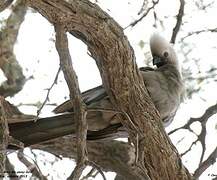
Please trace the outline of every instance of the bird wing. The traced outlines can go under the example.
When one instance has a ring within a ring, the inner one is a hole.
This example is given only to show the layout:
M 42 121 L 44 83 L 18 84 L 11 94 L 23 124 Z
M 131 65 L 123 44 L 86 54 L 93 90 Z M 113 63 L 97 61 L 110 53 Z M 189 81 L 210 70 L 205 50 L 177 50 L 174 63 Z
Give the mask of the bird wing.
M 82 93 L 82 97 L 84 102 L 87 106 L 88 107 L 100 107 L 106 109 L 112 108 L 112 105 L 106 92 L 104 87 L 101 85 L 86 91 Z M 69 112 L 73 112 L 73 104 L 68 100 L 56 107 L 53 111 L 53 112 L 57 114 L 60 113 Z M 154 71 L 154 69 L 150 67 L 140 67 L 140 71 Z
M 92 104 L 100 101 L 107 97 L 107 94 L 103 86 L 101 85 L 86 91 L 82 93 L 82 96 L 84 103 L 88 106 Z M 68 101 L 66 101 L 58 106 L 53 110 L 54 113 L 58 113 L 71 112 L 73 111 L 73 105 L 70 101 L 69 99 Z

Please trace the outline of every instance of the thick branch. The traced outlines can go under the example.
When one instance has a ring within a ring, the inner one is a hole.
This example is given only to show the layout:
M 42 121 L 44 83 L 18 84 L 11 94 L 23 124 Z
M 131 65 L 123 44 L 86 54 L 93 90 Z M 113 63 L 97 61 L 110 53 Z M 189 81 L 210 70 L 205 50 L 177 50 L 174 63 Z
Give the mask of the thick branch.
M 67 30 L 86 43 L 93 58 L 95 59 L 101 74 L 103 84 L 114 106 L 118 110 L 127 114 L 128 118 L 121 119 L 121 121 L 127 129 L 132 140 L 135 146 L 138 147 L 138 162 L 135 167 L 135 173 L 143 174 L 143 179 L 192 179 L 189 173 L 182 165 L 181 160 L 175 148 L 170 141 L 162 126 L 159 115 L 154 106 L 146 90 L 138 69 L 136 65 L 134 53 L 127 39 L 124 35 L 121 27 L 109 16 L 101 10 L 98 6 L 93 4 L 86 0 L 78 0 L 70 1 L 72 4 L 59 0 L 28 0 L 29 5 L 37 10 L 53 24 L 64 24 Z
M 92 161 L 96 162 L 101 167 L 103 171 L 111 171 L 115 172 L 121 176 L 125 177 L 125 180 L 142 179 L 143 179 L 142 174 L 135 174 L 133 170 L 133 164 L 135 157 L 134 149 L 130 144 L 113 140 L 112 141 L 108 141 L 90 142 L 87 143 L 88 154 L 88 158 Z M 37 144 L 32 147 L 37 149 L 37 148 L 41 150 L 47 151 L 56 155 L 61 155 L 65 157 L 69 157 L 75 159 L 76 159 L 76 142 L 74 141 L 72 142 L 73 146 L 68 142 L 71 141 L 72 136 L 66 136 L 41 144 Z
M 8 127 L 7 118 L 9 114 L 7 107 L 5 104 L 5 102 L 4 98 L 0 96 L 0 128 L 0 170 L 1 176 L 4 171 L 5 171 L 6 163 L 6 152 L 9 141 L 9 131 Z
M 4 2 L 0 2 L 0 12 L 4 11 L 4 10 L 12 4 L 13 0 L 5 0 Z
M 13 48 L 17 39 L 18 32 L 21 25 L 24 19 L 24 17 L 26 13 L 26 8 L 24 0 L 18 0 L 13 9 L 12 10 L 11 14 L 7 20 L 6 23 L 5 27 L 1 30 L 0 37 L 0 67 L 2 70 L 7 80 L 1 84 L 0 89 L 0 95 L 5 97 L 10 96 L 12 96 L 21 90 L 25 82 L 25 78 L 23 74 L 22 69 L 17 61 L 13 51 Z

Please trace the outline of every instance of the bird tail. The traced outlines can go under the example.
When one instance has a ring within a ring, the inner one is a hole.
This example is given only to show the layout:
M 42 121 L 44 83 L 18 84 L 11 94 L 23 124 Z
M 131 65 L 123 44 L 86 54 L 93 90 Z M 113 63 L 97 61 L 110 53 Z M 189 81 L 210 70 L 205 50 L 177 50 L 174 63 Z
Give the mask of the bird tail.
M 69 135 L 76 137 L 76 127 L 75 122 L 73 118 L 73 113 L 66 113 L 68 114 L 63 114 L 55 116 L 44 118 L 40 118 L 36 121 L 32 121 L 22 122 L 22 121 L 14 123 L 10 123 L 9 126 L 10 135 L 17 140 L 21 141 L 24 145 L 25 147 L 39 143 L 57 138 L 62 136 Z M 88 131 L 87 134 L 87 140 L 95 140 L 108 139 L 112 139 L 120 137 L 126 137 L 126 131 L 124 131 L 123 127 L 120 122 L 116 124 L 110 125 L 108 127 L 95 131 Z M 11 149 L 16 149 L 18 148 L 10 145 L 8 148 Z

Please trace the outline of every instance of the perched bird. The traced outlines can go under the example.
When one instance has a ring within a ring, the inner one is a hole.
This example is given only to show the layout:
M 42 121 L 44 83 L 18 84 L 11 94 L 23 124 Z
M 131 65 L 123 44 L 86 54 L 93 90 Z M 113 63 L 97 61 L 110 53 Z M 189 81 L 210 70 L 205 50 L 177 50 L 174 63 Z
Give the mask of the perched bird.
M 182 80 L 177 57 L 175 52 L 171 44 L 167 42 L 164 38 L 157 34 L 153 34 L 150 40 L 150 47 L 153 59 L 153 63 L 156 67 L 155 69 L 148 67 L 144 67 L 140 68 L 145 85 L 156 107 L 159 112 L 164 125 L 164 126 L 168 126 L 172 121 L 181 102 L 183 98 L 184 92 L 184 85 Z M 85 102 L 88 108 L 108 109 L 112 109 L 112 105 L 109 99 L 103 86 L 99 86 L 87 91 L 82 94 L 84 102 Z M 104 127 L 108 126 L 108 124 L 112 124 L 117 122 L 115 118 L 115 113 L 113 112 L 99 111 L 98 117 L 93 117 L 90 112 L 88 119 L 94 119 L 89 123 L 89 127 L 94 129 L 95 123 L 100 124 Z M 68 100 L 53 110 L 56 113 L 73 112 L 72 104 Z
M 150 40 L 150 47 L 153 58 L 153 64 L 157 68 L 145 67 L 140 68 L 140 71 L 144 80 L 144 83 L 157 109 L 158 110 L 164 126 L 168 126 L 172 121 L 181 102 L 184 92 L 184 86 L 183 84 L 176 54 L 172 46 L 163 38 L 157 34 L 154 34 Z M 70 101 L 67 101 L 54 109 L 54 112 L 60 115 L 46 118 L 40 118 L 35 122 L 28 119 L 27 122 L 20 121 L 16 119 L 13 123 L 9 123 L 10 134 L 15 138 L 23 142 L 28 145 L 48 140 L 62 136 L 75 133 L 75 122 L 72 115 L 74 112 L 73 106 Z M 127 136 L 120 122 L 119 118 L 117 118 L 118 113 L 114 109 L 106 92 L 103 86 L 99 86 L 82 93 L 83 101 L 86 103 L 88 112 L 87 114 L 88 130 L 87 139 L 92 140 L 114 137 L 125 137 Z
M 172 121 L 174 117 L 179 106 L 183 99 L 185 90 L 184 89 L 184 84 L 182 78 L 178 61 L 176 54 L 171 44 L 170 44 L 162 37 L 155 33 L 150 40 L 150 47 L 153 58 L 153 65 L 156 65 L 157 68 L 152 70 L 145 70 L 144 68 L 140 68 L 146 87 L 156 107 L 159 112 L 164 125 L 164 126 L 168 126 Z

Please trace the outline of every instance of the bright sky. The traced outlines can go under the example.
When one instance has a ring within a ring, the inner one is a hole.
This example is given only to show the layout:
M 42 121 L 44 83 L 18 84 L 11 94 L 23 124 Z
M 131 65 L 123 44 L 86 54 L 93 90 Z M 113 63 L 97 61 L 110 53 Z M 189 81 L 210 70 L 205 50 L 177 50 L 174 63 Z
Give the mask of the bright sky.
M 24 72 L 27 77 L 34 76 L 34 80 L 29 80 L 19 94 L 9 100 L 15 104 L 24 103 L 30 103 L 43 102 L 47 92 L 45 89 L 49 88 L 52 83 L 59 66 L 59 62 L 54 43 L 55 37 L 53 28 L 43 17 L 36 13 L 29 12 L 20 30 L 17 42 L 15 48 L 15 53 L 19 62 L 23 68 Z M 139 23 L 133 28 L 129 27 L 124 31 L 135 51 L 138 65 L 145 66 L 145 53 L 151 58 L 148 44 L 145 44 L 143 49 L 138 45 L 141 40 L 147 43 L 151 34 L 156 31 L 163 35 L 165 38 L 170 39 L 173 28 L 175 24 L 175 15 L 178 13 L 179 1 L 170 0 L 160 1 L 159 5 L 155 9 L 159 18 L 165 23 L 162 28 L 158 22 L 157 29 L 153 27 L 153 15 L 147 16 L 143 21 Z M 81 90 L 83 91 L 101 84 L 100 75 L 93 59 L 88 56 L 87 51 L 87 47 L 80 41 L 69 35 L 69 45 L 74 67 L 76 71 L 79 81 Z M 202 84 L 204 87 L 201 93 L 194 96 L 192 100 L 187 100 L 182 105 L 178 113 L 175 121 L 168 129 L 168 131 L 173 128 L 181 125 L 190 117 L 197 117 L 201 115 L 207 107 L 215 103 L 217 99 L 217 93 L 214 92 L 217 86 L 213 81 L 208 84 Z M 189 58 L 200 59 L 199 66 L 201 71 L 201 75 L 208 70 L 211 65 L 217 67 L 217 61 L 215 60 L 217 56 L 216 44 L 217 40 L 217 34 L 210 34 L 206 33 L 188 38 L 185 42 L 194 49 Z M 188 0 L 185 12 L 187 14 L 184 19 L 184 24 L 182 27 L 182 31 L 177 37 L 183 37 L 189 32 L 203 29 L 216 27 L 216 21 L 212 18 L 217 17 L 217 2 L 214 1 L 213 8 L 208 8 L 206 12 L 204 11 L 199 12 L 193 5 L 193 1 Z M 144 0 L 121 0 L 117 1 L 113 0 L 99 0 L 99 5 L 107 12 L 124 28 L 140 16 L 137 15 Z M 68 90 L 61 73 L 60 75 L 58 85 L 54 87 L 50 95 L 50 102 L 61 103 L 68 95 Z M 200 148 L 194 148 L 194 151 L 185 156 L 183 161 L 192 173 L 198 165 Z M 208 139 L 208 151 L 210 152 L 217 145 L 212 142 L 217 136 L 217 132 L 214 128 L 216 123 L 216 116 L 214 116 L 208 125 L 209 130 Z M 177 146 L 181 153 L 189 147 L 190 143 L 196 137 L 188 133 L 186 138 Z M 21 106 L 20 109 L 27 113 L 36 114 L 37 108 L 30 106 Z M 197 67 L 194 62 L 185 63 L 186 68 L 190 68 L 195 75 L 198 75 Z M 187 134 L 180 132 L 171 138 L 176 145 L 178 141 Z M 52 106 L 46 106 L 42 112 L 42 116 L 48 115 L 54 107 Z M 174 46 L 179 54 L 179 58 L 181 62 L 185 60 L 181 53 L 181 46 L 177 44 Z M 210 168 L 201 179 L 205 180 L 211 178 L 206 175 L 211 171 L 217 170 L 217 165 Z M 196 132 L 201 129 L 196 123 L 193 128 Z M 1 14 L 0 19 L 4 16 Z

